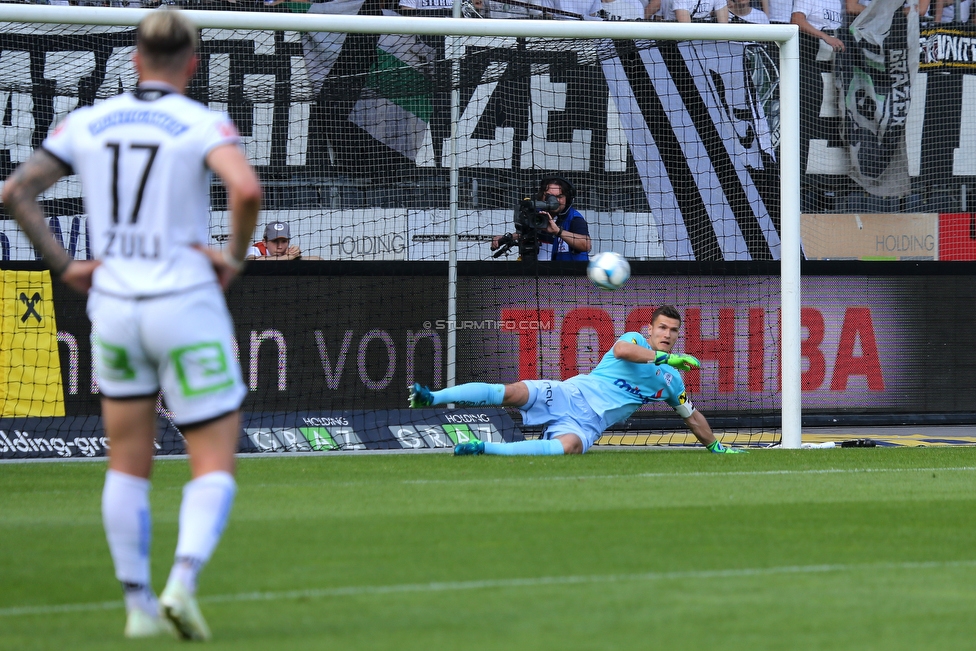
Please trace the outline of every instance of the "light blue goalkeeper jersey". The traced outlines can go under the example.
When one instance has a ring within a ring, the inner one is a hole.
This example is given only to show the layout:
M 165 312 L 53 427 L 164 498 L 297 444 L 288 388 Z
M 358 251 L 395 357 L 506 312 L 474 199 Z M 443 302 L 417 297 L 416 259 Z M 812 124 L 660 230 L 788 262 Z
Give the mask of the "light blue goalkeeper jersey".
M 663 401 L 675 408 L 687 401 L 683 379 L 677 370 L 668 365 L 655 365 L 651 363 L 636 363 L 618 359 L 614 355 L 611 347 L 591 373 L 574 376 L 565 381 L 578 388 L 594 411 L 604 419 L 606 427 L 625 419 L 642 405 L 654 401 Z M 635 332 L 626 332 L 620 339 L 652 350 L 644 336 Z

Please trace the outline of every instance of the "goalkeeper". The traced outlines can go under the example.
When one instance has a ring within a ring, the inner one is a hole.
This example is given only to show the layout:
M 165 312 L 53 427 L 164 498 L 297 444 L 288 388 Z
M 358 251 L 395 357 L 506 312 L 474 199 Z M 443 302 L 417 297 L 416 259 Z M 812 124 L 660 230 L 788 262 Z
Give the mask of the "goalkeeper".
M 524 425 L 542 425 L 546 427 L 541 439 L 507 443 L 472 441 L 456 444 L 454 455 L 490 454 L 505 455 L 556 455 L 585 453 L 608 427 L 627 418 L 642 405 L 654 401 L 664 401 L 673 407 L 701 443 L 714 453 L 737 453 L 743 451 L 724 446 L 716 439 L 705 417 L 688 401 L 680 371 L 701 367 L 694 356 L 671 354 L 672 349 L 677 340 L 681 321 L 680 313 L 672 305 L 658 307 L 652 315 L 649 343 L 640 333 L 626 332 L 589 374 L 581 374 L 564 381 L 530 380 L 507 384 L 468 383 L 435 392 L 415 383 L 411 390 L 410 407 L 417 408 L 453 403 L 479 406 L 492 405 L 516 407 L 522 411 Z

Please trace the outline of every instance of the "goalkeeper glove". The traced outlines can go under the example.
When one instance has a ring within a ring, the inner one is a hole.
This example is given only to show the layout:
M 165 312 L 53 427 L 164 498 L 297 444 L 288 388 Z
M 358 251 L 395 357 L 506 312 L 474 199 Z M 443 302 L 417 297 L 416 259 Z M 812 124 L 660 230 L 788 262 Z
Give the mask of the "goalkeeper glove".
M 747 453 L 746 450 L 728 447 L 724 447 L 718 439 L 717 439 L 705 447 L 712 453 L 729 454 Z
M 667 364 L 680 371 L 686 371 L 691 369 L 700 368 L 700 361 L 692 355 L 684 355 L 672 354 L 661 351 L 656 351 L 655 358 L 653 362 L 656 365 Z

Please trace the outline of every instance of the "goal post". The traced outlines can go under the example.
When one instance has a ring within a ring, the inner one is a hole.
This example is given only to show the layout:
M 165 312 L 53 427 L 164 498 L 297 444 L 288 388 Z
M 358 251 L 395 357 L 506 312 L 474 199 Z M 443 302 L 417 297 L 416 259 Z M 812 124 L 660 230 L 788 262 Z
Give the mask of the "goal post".
M 586 42 L 611 41 L 615 43 L 630 41 L 637 43 L 679 41 L 772 43 L 778 46 L 779 95 L 778 100 L 778 151 L 776 155 L 779 185 L 777 214 L 768 220 L 779 228 L 767 227 L 767 235 L 777 239 L 771 260 L 779 259 L 779 291 L 778 304 L 780 332 L 769 335 L 774 329 L 766 326 L 767 335 L 775 340 L 772 348 L 768 345 L 758 353 L 761 357 L 774 358 L 779 373 L 768 379 L 767 384 L 775 383 L 780 387 L 781 447 L 799 449 L 801 428 L 800 271 L 801 248 L 800 241 L 800 191 L 799 130 L 800 112 L 799 89 L 799 40 L 797 27 L 792 25 L 701 24 L 611 21 L 525 20 L 408 17 L 385 15 L 370 16 L 314 13 L 282 13 L 188 10 L 184 13 L 201 28 L 215 30 L 241 30 L 282 33 L 296 33 L 433 36 L 445 38 L 441 57 L 450 72 L 450 108 L 445 112 L 449 120 L 448 134 L 443 144 L 437 143 L 432 147 L 428 137 L 413 141 L 397 150 L 403 155 L 403 147 L 409 147 L 411 159 L 418 169 L 439 168 L 450 172 L 447 203 L 436 208 L 444 211 L 447 217 L 443 240 L 448 246 L 442 259 L 448 262 L 446 291 L 447 321 L 452 325 L 466 318 L 458 297 L 459 267 L 464 261 L 459 259 L 459 248 L 464 230 L 459 227 L 462 212 L 469 214 L 471 205 L 461 206 L 462 183 L 466 184 L 462 191 L 468 196 L 468 204 L 477 205 L 477 177 L 462 181 L 460 171 L 471 163 L 471 155 L 460 140 L 471 136 L 471 129 L 484 128 L 462 110 L 458 89 L 461 84 L 470 82 L 461 79 L 457 61 L 466 54 L 469 45 L 476 54 L 481 39 L 516 39 L 520 44 L 515 50 L 524 50 L 523 38 L 537 42 L 549 39 Z M 0 4 L 0 23 L 120 26 L 135 26 L 149 10 L 100 7 L 66 7 Z M 568 160 L 561 145 L 577 144 L 577 132 L 557 121 L 549 123 L 549 129 L 563 129 L 560 141 L 539 146 L 537 153 L 522 151 L 523 178 L 536 178 L 552 172 L 570 176 L 576 171 L 575 163 L 562 167 L 560 161 Z M 376 342 L 386 342 L 382 334 L 371 334 L 378 331 L 372 330 L 360 342 L 360 376 L 366 388 L 385 387 L 382 380 L 376 380 L 377 372 L 370 367 L 370 356 Z M 613 134 L 628 133 L 619 123 L 619 114 L 606 117 L 618 122 L 605 143 L 599 143 L 609 151 L 615 146 L 624 148 L 620 161 L 606 162 L 608 170 L 613 165 L 630 168 L 643 154 L 634 150 L 639 145 L 633 142 L 611 143 Z M 459 378 L 466 381 L 467 376 L 457 374 L 458 334 L 466 334 L 454 327 L 448 327 L 445 334 L 447 343 L 444 349 L 446 384 L 451 384 Z M 270 107 L 273 102 L 261 99 L 264 92 L 269 97 L 277 97 L 276 93 L 284 92 L 275 78 L 262 80 L 261 71 L 253 71 L 254 83 L 267 86 L 246 91 L 256 107 L 260 99 Z M 339 358 L 318 333 L 317 340 L 328 383 L 339 373 Z M 303 178 L 302 182 L 312 185 L 321 196 L 329 192 L 336 206 L 347 186 L 331 181 L 309 180 Z M 503 161 L 518 161 L 518 143 L 515 152 L 511 150 L 512 135 L 502 116 L 495 128 L 496 133 L 505 135 L 506 143 L 496 143 L 502 150 Z M 269 130 L 282 128 L 287 129 L 298 121 L 307 118 L 309 102 L 291 107 L 286 126 L 268 126 Z M 284 152 L 271 146 L 266 153 L 254 154 L 272 160 L 291 160 L 302 153 L 293 153 L 290 143 Z M 235 54 L 210 61 L 209 76 L 224 74 L 222 69 Z M 258 350 L 264 340 L 275 337 L 271 331 L 265 330 L 256 335 L 252 334 L 251 350 Z M 676 264 L 674 274 L 682 273 L 681 261 L 695 260 L 693 251 L 674 254 Z M 419 346 L 420 338 L 428 336 L 429 327 L 422 332 L 410 330 L 408 346 Z M 558 112 L 559 105 L 546 105 L 529 109 L 544 116 Z M 712 136 L 712 142 L 703 135 L 704 147 L 733 147 L 716 136 Z M 575 316 L 584 319 L 581 327 L 594 329 L 603 337 L 600 322 L 584 320 L 592 315 Z M 340 337 L 335 346 L 342 349 L 341 359 L 345 359 L 347 348 L 354 357 L 356 349 Z M 531 125 L 524 138 L 546 140 L 546 131 L 536 132 Z M 616 219 L 617 206 L 602 207 L 608 224 Z M 726 185 L 739 173 L 732 169 L 714 172 L 720 176 L 725 173 Z M 551 363 L 566 369 L 566 354 L 556 351 L 557 360 Z M 725 245 L 717 226 L 712 245 L 717 249 Z M 643 259 L 669 261 L 669 254 L 655 253 Z M 622 238 L 616 246 L 627 247 L 628 231 L 625 224 Z M 673 147 L 679 148 L 688 145 L 675 135 Z M 529 69 L 537 64 L 530 58 L 520 64 Z M 321 248 L 319 257 L 329 259 L 329 249 Z M 296 218 L 302 218 L 301 205 L 292 210 Z M 440 241 L 435 235 L 424 235 L 426 242 Z M 252 361 L 252 374 L 256 376 L 260 370 L 256 362 Z M 738 200 L 747 206 L 751 198 L 744 194 Z M 334 239 L 331 251 L 341 251 L 342 243 L 336 244 Z M 337 155 L 330 146 L 323 149 L 328 156 Z M 487 103 L 490 98 L 470 98 L 469 105 L 477 100 Z M 589 150 L 590 143 L 581 139 L 579 146 Z M 646 183 L 646 178 L 635 172 L 632 177 Z M 688 111 L 697 110 L 706 111 L 707 107 L 690 107 Z M 489 217 L 472 217 L 476 221 L 489 221 Z M 227 100 L 214 96 L 218 106 Z M 737 260 L 754 259 L 743 253 Z M 568 286 L 564 291 L 571 294 L 577 290 Z M 495 112 L 504 113 L 504 107 L 494 107 Z M 507 310 L 503 314 L 522 313 L 517 310 Z M 723 290 L 720 284 L 713 290 L 717 294 Z M 493 63 L 487 62 L 483 69 L 490 70 Z M 681 194 L 680 188 L 674 187 L 673 194 Z M 376 239 L 370 246 L 379 246 L 380 239 Z M 486 243 L 483 236 L 478 245 L 484 247 Z M 419 193 L 423 192 L 422 182 L 418 181 Z M 668 111 L 668 105 L 662 104 L 661 110 Z M 483 152 L 478 155 L 486 158 L 491 155 Z M 686 226 L 679 224 L 675 226 L 679 231 Z M 609 233 L 611 226 L 600 226 Z M 246 342 L 240 342 L 243 354 Z M 652 220 L 653 210 L 646 209 Z M 760 324 L 758 336 L 764 335 Z M 546 312 L 537 305 L 539 314 Z M 609 100 L 605 106 L 614 107 Z M 255 118 L 254 129 L 259 127 Z M 496 164 L 489 161 L 488 168 Z M 538 155 L 539 161 L 530 157 Z M 435 357 L 441 353 L 438 347 Z M 425 220 L 424 216 L 413 217 Z M 539 292 L 538 283 L 534 291 Z M 394 368 L 391 360 L 389 369 Z

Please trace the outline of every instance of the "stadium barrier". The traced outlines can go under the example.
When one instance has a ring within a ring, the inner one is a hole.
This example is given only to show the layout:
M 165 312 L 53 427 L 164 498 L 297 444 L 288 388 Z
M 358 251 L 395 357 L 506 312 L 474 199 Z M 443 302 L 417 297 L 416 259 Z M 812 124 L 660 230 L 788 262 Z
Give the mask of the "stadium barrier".
M 231 289 L 229 300 L 237 329 L 239 358 L 248 388 L 240 448 L 251 453 L 343 449 L 437 449 L 471 434 L 509 441 L 534 432 L 521 430 L 517 412 L 498 409 L 406 410 L 407 386 L 415 381 L 437 388 L 445 383 L 447 332 L 454 331 L 458 344 L 458 381 L 510 382 L 533 377 L 565 378 L 590 369 L 623 331 L 642 329 L 661 296 L 680 305 L 685 320 L 680 348 L 703 359 L 703 369 L 684 374 L 693 402 L 737 444 L 756 443 L 779 425 L 778 309 L 752 300 L 774 290 L 778 282 L 776 263 L 717 263 L 710 268 L 680 263 L 634 263 L 634 275 L 611 305 L 586 279 L 582 264 L 555 264 L 541 270 L 531 263 L 461 263 L 457 320 L 448 319 L 445 263 L 293 262 L 251 267 Z M 976 352 L 969 344 L 966 324 L 972 320 L 972 263 L 917 262 L 849 263 L 805 262 L 801 306 L 804 422 L 839 425 L 966 421 L 974 411 L 965 393 L 946 389 L 976 383 Z M 60 414 L 40 413 L 48 402 L 26 403 L 26 411 L 10 412 L 17 404 L 6 399 L 0 422 L 0 456 L 6 458 L 104 455 L 99 423 L 99 397 L 91 370 L 85 299 L 55 282 L 36 301 L 4 300 L 18 308 L 3 317 L 6 332 L 41 318 L 56 320 L 58 373 L 44 385 L 64 396 Z M 662 443 L 682 442 L 682 424 L 670 411 L 652 403 L 613 432 L 663 431 Z M 182 452 L 182 443 L 160 404 L 159 454 Z M 931 382 L 935 368 L 946 381 Z M 40 269 L 38 262 L 12 265 Z M 0 375 L 17 370 L 0 364 Z

